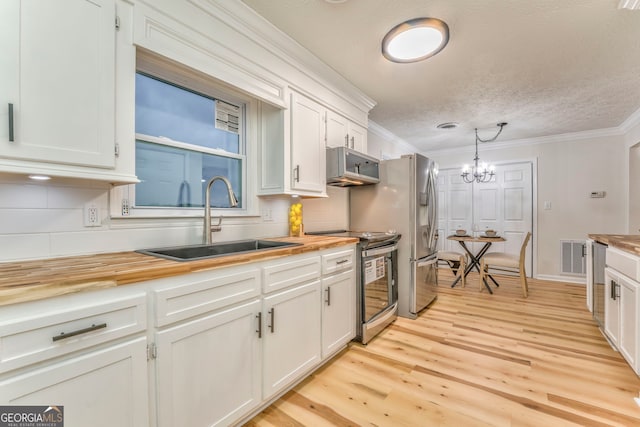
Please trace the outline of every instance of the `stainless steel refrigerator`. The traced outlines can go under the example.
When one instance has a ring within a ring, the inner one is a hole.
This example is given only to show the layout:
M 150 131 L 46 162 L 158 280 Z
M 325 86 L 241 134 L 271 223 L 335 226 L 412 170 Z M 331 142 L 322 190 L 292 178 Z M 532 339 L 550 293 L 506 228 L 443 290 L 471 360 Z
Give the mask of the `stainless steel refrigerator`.
M 437 190 L 437 166 L 435 162 L 419 154 L 410 154 L 399 159 L 385 160 L 380 162 L 380 182 L 375 185 L 350 188 L 350 226 L 352 230 L 370 230 L 383 231 L 394 230 L 402 235 L 398 248 L 398 315 L 413 319 L 437 297 Z

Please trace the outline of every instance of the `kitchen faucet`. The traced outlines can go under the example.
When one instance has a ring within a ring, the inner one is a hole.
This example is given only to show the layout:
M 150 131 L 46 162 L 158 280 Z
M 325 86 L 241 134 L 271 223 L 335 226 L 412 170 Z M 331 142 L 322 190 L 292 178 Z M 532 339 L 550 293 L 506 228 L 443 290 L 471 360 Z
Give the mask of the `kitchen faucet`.
M 204 219 L 203 244 L 212 244 L 211 212 L 210 201 L 210 193 L 213 183 L 218 180 L 223 181 L 227 188 L 230 207 L 238 207 L 238 201 L 232 189 L 230 181 L 226 178 L 222 176 L 213 176 L 207 183 L 205 193 L 205 201 L 204 206 L 205 210 Z M 221 216 L 215 231 L 220 231 L 220 225 L 222 218 Z

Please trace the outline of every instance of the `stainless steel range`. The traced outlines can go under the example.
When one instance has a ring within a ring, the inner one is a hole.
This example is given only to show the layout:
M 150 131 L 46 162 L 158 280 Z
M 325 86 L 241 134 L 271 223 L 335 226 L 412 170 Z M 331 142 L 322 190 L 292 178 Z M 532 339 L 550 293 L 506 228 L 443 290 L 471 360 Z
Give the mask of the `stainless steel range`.
M 397 318 L 398 302 L 397 277 L 397 256 L 398 242 L 402 236 L 394 232 L 364 232 L 340 230 L 310 232 L 306 234 L 325 235 L 343 237 L 354 237 L 360 240 L 357 246 L 357 322 L 356 326 L 357 334 L 356 339 L 365 344 Z

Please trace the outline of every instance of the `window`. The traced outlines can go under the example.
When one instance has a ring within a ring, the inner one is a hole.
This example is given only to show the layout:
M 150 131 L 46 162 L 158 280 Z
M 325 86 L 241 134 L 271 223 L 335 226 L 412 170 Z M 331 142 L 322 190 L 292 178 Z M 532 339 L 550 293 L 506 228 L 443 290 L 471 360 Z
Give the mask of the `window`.
M 142 73 L 136 73 L 136 106 L 135 119 L 136 141 L 136 174 L 141 182 L 135 185 L 133 205 L 137 208 L 202 208 L 204 204 L 204 194 L 207 182 L 211 177 L 219 175 L 228 178 L 239 201 L 238 208 L 243 208 L 245 199 L 244 194 L 245 147 L 243 131 L 245 107 L 211 97 Z M 211 208 L 230 208 L 227 193 L 222 182 L 216 182 L 211 191 Z

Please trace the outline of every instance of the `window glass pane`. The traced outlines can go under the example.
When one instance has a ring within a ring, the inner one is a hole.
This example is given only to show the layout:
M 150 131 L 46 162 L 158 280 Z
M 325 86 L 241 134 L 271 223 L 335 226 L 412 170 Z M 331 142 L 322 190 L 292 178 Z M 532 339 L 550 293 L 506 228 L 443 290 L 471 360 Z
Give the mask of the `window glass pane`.
M 228 178 L 232 185 L 233 190 L 239 202 L 238 208 L 242 208 L 242 160 L 182 149 L 138 140 L 136 144 L 136 173 L 141 182 L 136 184 L 135 199 L 135 205 L 139 207 L 203 207 L 205 186 L 209 178 L 218 175 Z M 223 182 L 219 181 L 213 184 L 211 191 L 211 206 L 217 208 L 229 208 L 229 202 L 226 188 Z
M 215 128 L 215 100 L 141 74 L 136 73 L 136 114 L 135 121 L 136 133 L 159 137 L 165 137 L 173 140 L 240 154 L 240 139 L 238 134 Z

